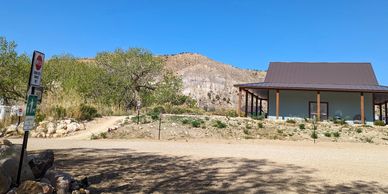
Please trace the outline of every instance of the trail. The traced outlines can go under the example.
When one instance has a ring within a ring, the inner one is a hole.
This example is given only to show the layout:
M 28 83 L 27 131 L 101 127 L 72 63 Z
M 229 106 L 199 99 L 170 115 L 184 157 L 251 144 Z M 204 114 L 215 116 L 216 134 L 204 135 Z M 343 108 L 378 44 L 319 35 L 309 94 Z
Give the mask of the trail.
M 98 134 L 102 132 L 106 132 L 108 128 L 111 128 L 115 126 L 117 122 L 118 122 L 125 118 L 127 116 L 105 116 L 107 117 L 98 118 L 85 124 L 86 130 L 80 131 L 78 134 L 61 138 L 58 139 L 68 139 L 81 140 L 85 140 L 90 139 L 91 135 L 94 134 Z

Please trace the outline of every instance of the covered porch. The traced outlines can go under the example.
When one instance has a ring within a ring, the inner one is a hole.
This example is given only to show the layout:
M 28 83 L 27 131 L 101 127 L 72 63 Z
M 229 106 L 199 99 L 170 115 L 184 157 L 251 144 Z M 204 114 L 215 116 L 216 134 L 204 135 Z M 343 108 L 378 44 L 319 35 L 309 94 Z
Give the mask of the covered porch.
M 276 119 L 286 119 L 294 117 L 303 118 L 310 118 L 314 117 L 318 120 L 326 120 L 330 118 L 337 118 L 338 109 L 344 110 L 344 115 L 343 119 L 350 121 L 356 121 L 364 124 L 368 122 L 373 122 L 377 119 L 388 123 L 388 91 L 354 90 L 343 90 L 309 89 L 304 88 L 294 89 L 278 87 L 267 87 L 257 82 L 257 86 L 247 84 L 243 85 L 236 85 L 238 88 L 238 100 L 236 110 L 239 116 L 253 116 L 262 115 L 267 118 Z

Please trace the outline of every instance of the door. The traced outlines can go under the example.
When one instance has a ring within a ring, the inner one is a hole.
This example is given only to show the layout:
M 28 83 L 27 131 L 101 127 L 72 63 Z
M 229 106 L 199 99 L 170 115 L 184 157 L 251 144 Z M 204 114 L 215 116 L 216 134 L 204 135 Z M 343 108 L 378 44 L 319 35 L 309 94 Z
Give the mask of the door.
M 321 120 L 328 120 L 329 115 L 328 112 L 328 103 L 326 102 L 321 102 L 320 105 L 320 116 Z M 309 102 L 309 117 L 312 118 L 316 117 L 317 115 L 317 103 L 315 102 Z

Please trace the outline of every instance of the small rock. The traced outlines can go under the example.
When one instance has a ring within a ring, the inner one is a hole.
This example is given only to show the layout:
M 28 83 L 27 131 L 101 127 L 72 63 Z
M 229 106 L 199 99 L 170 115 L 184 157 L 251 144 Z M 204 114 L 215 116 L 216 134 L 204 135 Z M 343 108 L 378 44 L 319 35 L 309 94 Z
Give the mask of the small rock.
M 12 146 L 13 145 L 12 142 L 8 141 L 10 140 L 4 139 L 0 139 L 0 145 Z
M 39 182 L 33 181 L 27 180 L 29 181 L 25 181 L 16 189 L 16 193 L 19 194 L 31 194 L 36 193 L 36 194 L 40 193 L 45 194 L 52 194 L 54 190 L 54 188 L 50 185 L 46 183 Z
M 17 126 L 15 125 L 11 125 L 7 128 L 6 133 L 8 134 L 12 133 L 17 132 Z

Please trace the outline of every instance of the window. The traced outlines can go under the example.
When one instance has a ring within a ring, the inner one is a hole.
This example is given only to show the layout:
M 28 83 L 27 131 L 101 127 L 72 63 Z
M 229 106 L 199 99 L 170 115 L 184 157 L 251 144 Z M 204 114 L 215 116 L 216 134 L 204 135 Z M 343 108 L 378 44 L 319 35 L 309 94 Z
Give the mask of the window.
M 328 103 L 326 102 L 321 102 L 320 105 L 320 116 L 321 120 L 328 120 L 329 115 L 328 112 Z M 309 117 L 312 118 L 316 117 L 317 115 L 317 103 L 315 102 L 309 102 Z

